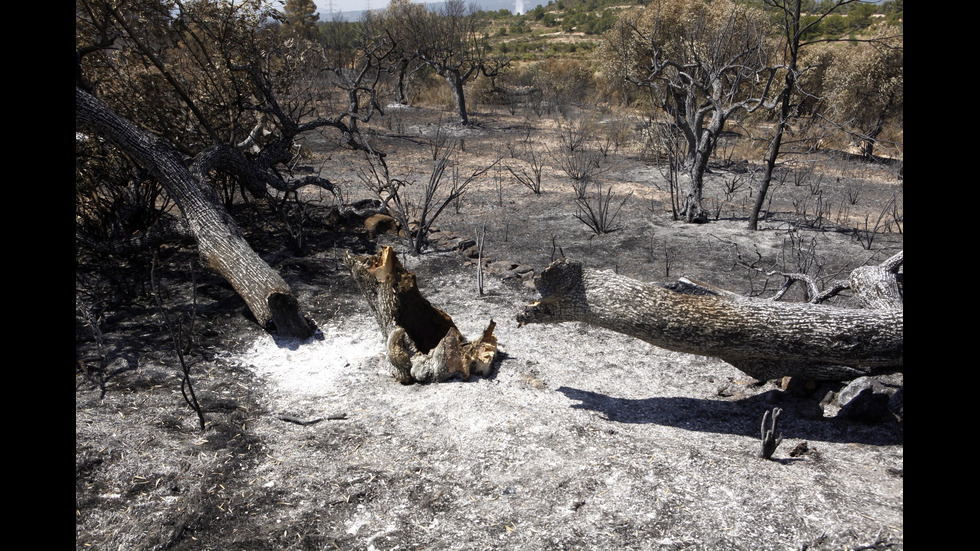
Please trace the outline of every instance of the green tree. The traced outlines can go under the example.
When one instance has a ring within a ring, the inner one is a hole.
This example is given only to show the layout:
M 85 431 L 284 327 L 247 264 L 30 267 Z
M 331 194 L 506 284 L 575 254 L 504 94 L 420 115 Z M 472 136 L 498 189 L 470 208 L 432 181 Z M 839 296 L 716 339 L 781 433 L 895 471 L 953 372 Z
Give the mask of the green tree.
M 885 25 L 876 28 L 873 41 L 853 44 L 837 51 L 837 60 L 828 67 L 825 98 L 829 117 L 844 128 L 860 145 L 861 154 L 868 159 L 873 159 L 877 140 L 889 120 L 900 119 L 904 111 L 904 40 L 897 28 Z
M 319 18 L 317 11 L 317 7 L 312 0 L 285 0 L 284 9 L 285 20 L 284 25 L 288 33 L 308 38 L 315 36 L 318 32 L 317 22 Z
M 881 6 L 881 12 L 886 15 L 888 23 L 892 25 L 899 26 L 902 24 L 903 16 L 903 0 L 892 0 L 884 2 Z
M 847 27 L 847 21 L 845 17 L 840 15 L 834 15 L 824 19 L 820 27 L 821 33 L 824 36 L 832 38 L 837 38 L 842 36 L 846 33 Z
M 849 31 L 854 32 L 866 29 L 871 25 L 871 16 L 876 13 L 877 9 L 875 5 L 867 3 L 856 3 L 847 15 L 847 26 Z

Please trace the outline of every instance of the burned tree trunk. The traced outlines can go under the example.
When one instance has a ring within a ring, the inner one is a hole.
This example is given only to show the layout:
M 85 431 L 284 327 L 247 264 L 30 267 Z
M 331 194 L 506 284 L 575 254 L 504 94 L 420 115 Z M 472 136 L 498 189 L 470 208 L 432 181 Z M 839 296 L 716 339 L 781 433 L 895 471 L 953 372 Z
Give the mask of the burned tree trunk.
M 903 370 L 903 310 L 900 306 L 883 309 L 849 309 L 816 304 L 779 302 L 745 297 L 684 280 L 670 285 L 641 282 L 609 272 L 583 269 L 579 263 L 559 259 L 534 279 L 542 299 L 525 307 L 516 319 L 521 324 L 579 321 L 616 331 L 661 347 L 681 352 L 717 357 L 761 381 L 790 375 L 813 380 L 847 380 L 866 375 Z
M 161 139 L 141 129 L 117 114 L 103 102 L 76 87 L 76 123 L 95 130 L 118 146 L 137 163 L 156 177 L 180 209 L 197 242 L 199 253 L 206 265 L 224 277 L 244 300 L 258 323 L 265 328 L 273 321 L 280 336 L 305 339 L 311 337 L 312 331 L 300 312 L 299 306 L 289 287 L 279 274 L 257 255 L 241 234 L 231 217 L 209 190 L 203 180 L 206 174 L 188 169 L 180 155 L 168 144 Z
M 479 339 L 471 343 L 465 340 L 449 315 L 432 305 L 419 291 L 414 274 L 405 270 L 391 247 L 386 247 L 376 255 L 361 257 L 345 254 L 345 262 L 373 311 L 386 343 L 385 355 L 395 379 L 404 384 L 438 382 L 446 380 L 458 373 L 466 380 L 471 374 L 485 375 L 489 372 L 497 350 L 496 337 L 492 334 L 496 324 L 492 321 Z

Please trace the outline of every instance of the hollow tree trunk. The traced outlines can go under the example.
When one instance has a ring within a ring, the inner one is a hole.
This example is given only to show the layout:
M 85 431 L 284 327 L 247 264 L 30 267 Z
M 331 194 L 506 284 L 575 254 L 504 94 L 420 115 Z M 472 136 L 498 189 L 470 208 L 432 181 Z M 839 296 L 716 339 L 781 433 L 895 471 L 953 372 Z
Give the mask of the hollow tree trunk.
M 391 247 L 386 247 L 376 255 L 361 257 L 345 254 L 345 262 L 375 315 L 386 344 L 385 355 L 394 378 L 402 384 L 439 382 L 446 380 L 458 373 L 465 379 L 472 374 L 488 374 L 496 355 L 497 342 L 493 332 L 495 324 L 492 320 L 479 339 L 471 343 L 465 340 L 448 314 L 433 306 L 419 291 L 414 273 L 405 270 Z
M 788 303 L 749 298 L 684 280 L 672 285 L 641 282 L 612 273 L 583 269 L 580 263 L 559 259 L 534 279 L 542 299 L 525 307 L 516 319 L 521 324 L 579 321 L 616 331 L 661 347 L 681 352 L 717 357 L 761 381 L 790 375 L 815 380 L 846 380 L 882 372 L 903 371 L 903 311 L 900 307 L 879 310 L 853 309 L 802 303 Z
M 114 112 L 110 107 L 90 94 L 76 88 L 76 124 L 81 124 L 116 144 L 137 163 L 157 178 L 178 206 L 197 242 L 200 256 L 205 264 L 225 278 L 244 300 L 258 323 L 267 329 L 271 320 L 281 336 L 306 339 L 312 334 L 289 287 L 277 272 L 259 257 L 242 236 L 233 220 L 213 194 L 208 192 L 202 174 L 195 174 L 185 166 L 184 161 L 171 145 L 134 125 Z

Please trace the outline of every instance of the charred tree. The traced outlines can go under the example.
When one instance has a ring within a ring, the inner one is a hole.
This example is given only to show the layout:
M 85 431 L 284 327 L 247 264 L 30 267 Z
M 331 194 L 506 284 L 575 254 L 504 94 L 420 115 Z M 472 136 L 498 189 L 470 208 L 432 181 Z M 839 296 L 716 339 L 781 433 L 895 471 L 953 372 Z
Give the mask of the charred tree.
M 836 0 L 822 3 L 816 13 L 805 13 L 803 9 L 803 0 L 764 0 L 764 5 L 771 9 L 777 19 L 781 19 L 780 30 L 782 37 L 781 50 L 784 56 L 784 65 L 783 86 L 777 91 L 774 111 L 777 115 L 774 130 L 764 157 L 764 170 L 756 196 L 756 201 L 749 217 L 748 228 L 754 231 L 758 229 L 758 219 L 765 202 L 779 156 L 784 138 L 789 129 L 791 119 L 798 115 L 800 100 L 794 101 L 794 96 L 809 95 L 797 88 L 800 75 L 799 63 L 801 48 L 809 44 L 803 38 L 826 18 L 846 5 L 853 4 L 856 0 Z
M 385 357 L 390 366 L 393 377 L 402 384 L 440 382 L 459 374 L 465 381 L 471 374 L 487 375 L 496 356 L 497 342 L 493 332 L 496 325 L 492 320 L 479 339 L 470 343 L 464 338 L 449 315 L 431 304 L 421 293 L 414 274 L 404 269 L 391 247 L 385 247 L 379 254 L 361 257 L 345 254 L 345 262 L 373 312 L 386 343 Z
M 899 274 L 888 265 L 879 270 L 863 270 L 851 278 L 869 285 L 858 285 L 854 292 L 859 294 L 869 288 L 876 297 L 869 304 L 888 303 L 889 307 L 874 309 L 854 309 L 807 303 L 780 302 L 748 297 L 685 280 L 670 285 L 637 281 L 611 272 L 584 269 L 580 263 L 563 259 L 553 263 L 534 280 L 542 299 L 523 308 L 517 318 L 520 325 L 536 323 L 583 322 L 625 334 L 663 348 L 681 352 L 716 357 L 760 380 L 791 376 L 814 380 L 850 380 L 861 376 L 903 371 L 903 336 L 904 320 L 900 297 L 882 298 L 894 292 L 900 293 L 900 282 L 894 286 L 882 284 L 887 279 L 897 280 Z
M 319 39 L 319 32 L 309 36 L 267 21 L 291 19 L 260 2 L 185 2 L 171 6 L 155 2 L 113 2 L 106 0 L 78 0 L 76 7 L 76 128 L 88 139 L 104 141 L 166 190 L 167 199 L 176 203 L 195 238 L 204 262 L 231 283 L 245 301 L 259 324 L 286 337 L 307 338 L 312 332 L 286 282 L 249 247 L 227 209 L 239 196 L 273 204 L 309 185 L 335 192 L 335 185 L 318 174 L 300 175 L 295 171 L 303 156 L 298 140 L 302 134 L 329 127 L 340 133 L 347 148 L 363 148 L 356 125 L 369 120 L 378 105 L 375 88 L 382 70 L 381 62 L 392 46 L 386 37 L 366 34 L 339 46 Z M 83 176 L 92 181 L 93 195 L 104 193 L 99 173 Z M 322 110 L 339 94 L 346 96 L 346 107 Z
M 668 116 L 687 144 L 684 165 L 690 180 L 682 213 L 687 222 L 703 223 L 708 221 L 708 213 L 703 204 L 703 187 L 709 161 L 728 122 L 739 112 L 751 113 L 761 108 L 769 101 L 777 69 L 770 63 L 767 45 L 768 23 L 763 11 L 730 1 L 706 2 L 688 2 L 684 0 L 658 0 L 640 10 L 623 15 L 608 45 L 618 58 L 612 62 L 619 65 L 626 82 L 650 91 L 652 104 Z

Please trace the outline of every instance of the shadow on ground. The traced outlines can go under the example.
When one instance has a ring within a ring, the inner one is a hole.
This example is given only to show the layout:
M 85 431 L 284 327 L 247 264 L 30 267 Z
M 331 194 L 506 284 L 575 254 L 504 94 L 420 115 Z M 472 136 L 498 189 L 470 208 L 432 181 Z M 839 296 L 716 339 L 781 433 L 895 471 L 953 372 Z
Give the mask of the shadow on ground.
M 777 390 L 772 390 L 738 400 L 718 400 L 684 397 L 658 397 L 639 399 L 618 398 L 599 393 L 567 387 L 561 387 L 556 390 L 577 403 L 571 408 L 589 410 L 602 414 L 608 421 L 633 424 L 655 424 L 693 431 L 759 437 L 762 417 L 765 411 L 779 406 L 784 412 L 780 418 L 780 429 L 785 438 L 844 443 L 857 443 L 873 445 L 903 445 L 903 426 L 895 421 L 870 424 L 831 418 L 818 417 L 814 409 L 818 405 L 811 399 L 799 398 Z

